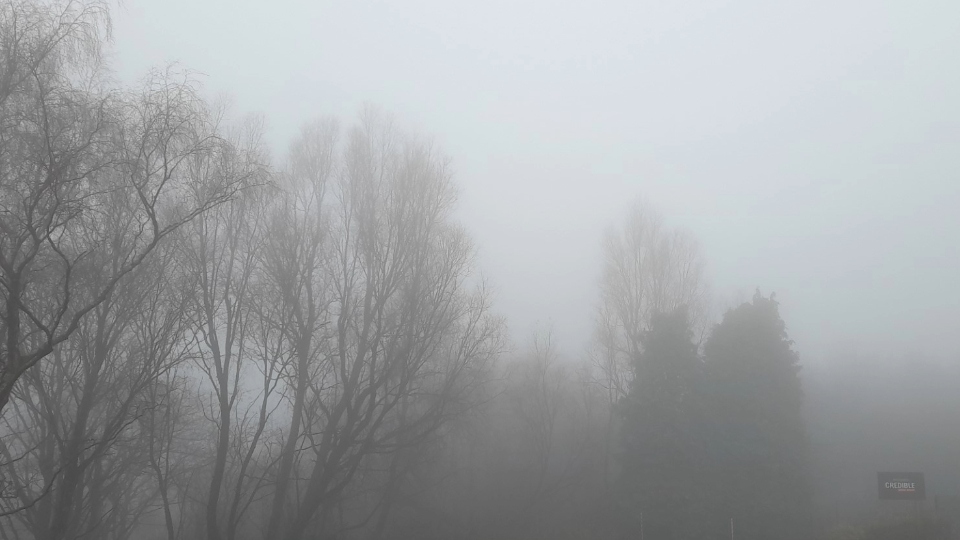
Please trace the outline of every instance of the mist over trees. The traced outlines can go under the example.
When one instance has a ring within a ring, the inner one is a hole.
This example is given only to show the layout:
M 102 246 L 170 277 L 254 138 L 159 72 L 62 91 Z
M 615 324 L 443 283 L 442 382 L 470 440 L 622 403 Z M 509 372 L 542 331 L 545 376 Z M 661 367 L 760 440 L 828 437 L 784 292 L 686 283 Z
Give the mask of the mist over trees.
M 868 359 L 838 360 L 836 370 L 806 375 L 774 293 L 756 295 L 716 318 L 706 271 L 707 260 L 693 235 L 669 224 L 650 203 L 636 203 L 603 237 L 594 336 L 589 351 L 570 353 L 549 325 L 512 339 L 478 266 L 471 236 L 454 217 L 458 193 L 450 161 L 439 147 L 370 106 L 348 121 L 326 118 L 306 122 L 280 158 L 269 155 L 263 118 L 234 119 L 225 108 L 209 101 L 191 75 L 171 69 L 152 72 L 133 88 L 114 83 L 106 61 L 111 29 L 108 5 L 95 0 L 53 1 L 4 0 L 0 5 L 0 486 L 0 539 L 60 540 L 85 538 L 193 540 L 300 539 L 715 539 L 892 538 L 869 504 L 874 473 L 914 450 L 896 438 L 922 432 L 932 418 L 943 427 L 936 449 L 957 448 L 957 370 L 933 362 L 884 373 Z M 930 449 L 904 465 L 927 471 L 936 493 L 960 496 L 952 452 Z M 899 418 L 883 396 L 908 387 L 928 397 Z M 886 455 L 861 462 L 863 450 L 890 443 Z M 945 534 L 939 522 L 924 526 L 929 539 Z M 834 478 L 861 488 L 839 493 Z

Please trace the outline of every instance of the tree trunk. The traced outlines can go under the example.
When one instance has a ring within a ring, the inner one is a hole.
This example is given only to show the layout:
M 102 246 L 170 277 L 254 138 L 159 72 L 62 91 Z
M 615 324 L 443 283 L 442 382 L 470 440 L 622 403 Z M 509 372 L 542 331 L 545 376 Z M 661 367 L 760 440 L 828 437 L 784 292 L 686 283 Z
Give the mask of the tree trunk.
M 224 372 L 220 382 L 221 386 L 220 397 L 221 423 L 218 435 L 218 442 L 216 458 L 210 489 L 208 496 L 206 514 L 206 521 L 208 540 L 220 540 L 221 536 L 218 521 L 218 506 L 224 477 L 228 451 L 229 450 L 230 422 L 231 411 L 227 393 L 228 378 Z
M 309 351 L 311 338 L 309 330 L 301 338 L 298 347 L 298 363 L 296 391 L 289 432 L 284 447 L 278 471 L 277 481 L 271 514 L 268 524 L 267 533 L 270 537 L 280 537 L 284 510 L 286 503 L 286 493 L 288 489 L 296 450 L 296 445 L 300 435 L 301 423 L 307 386 L 307 382 L 309 362 Z

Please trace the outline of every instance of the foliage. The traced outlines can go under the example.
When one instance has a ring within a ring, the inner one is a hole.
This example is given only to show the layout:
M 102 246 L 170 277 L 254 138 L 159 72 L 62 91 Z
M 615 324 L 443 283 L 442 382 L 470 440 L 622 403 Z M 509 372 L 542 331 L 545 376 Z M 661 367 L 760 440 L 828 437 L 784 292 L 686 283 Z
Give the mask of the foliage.
M 628 395 L 621 403 L 623 448 L 621 460 L 623 468 L 620 485 L 631 520 L 638 526 L 642 518 L 645 534 L 652 538 L 696 538 L 702 536 L 702 469 L 703 403 L 700 389 L 703 369 L 684 308 L 668 313 L 655 313 L 643 338 L 644 350 L 637 358 L 634 367 L 635 377 Z
M 710 413 L 710 429 L 707 446 L 710 450 L 711 489 L 722 510 L 733 519 L 739 538 L 802 537 L 807 534 L 812 514 L 806 475 L 807 457 L 805 427 L 801 414 L 802 398 L 799 359 L 789 339 L 775 299 L 761 296 L 758 290 L 753 300 L 727 312 L 711 334 L 705 345 L 707 376 L 706 390 Z

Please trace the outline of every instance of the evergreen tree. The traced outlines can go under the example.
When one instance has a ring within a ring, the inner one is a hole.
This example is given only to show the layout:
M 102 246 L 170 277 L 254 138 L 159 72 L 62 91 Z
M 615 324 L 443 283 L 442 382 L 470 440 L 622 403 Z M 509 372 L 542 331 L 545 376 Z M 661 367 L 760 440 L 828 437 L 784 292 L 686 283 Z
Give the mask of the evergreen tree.
M 752 301 L 727 312 L 713 331 L 705 346 L 706 367 L 711 417 L 709 481 L 718 509 L 733 518 L 737 539 L 805 538 L 810 524 L 811 507 L 805 472 L 806 449 L 804 424 L 801 416 L 802 394 L 799 359 L 788 336 L 774 296 L 764 297 L 757 291 Z
M 701 423 L 702 411 L 699 388 L 702 366 L 685 311 L 681 309 L 668 313 L 655 313 L 644 336 L 644 350 L 634 361 L 635 378 L 628 394 L 619 405 L 623 423 L 621 487 L 628 528 L 635 531 L 642 522 L 645 539 L 673 539 L 702 538 L 702 490 L 699 484 L 702 465 Z

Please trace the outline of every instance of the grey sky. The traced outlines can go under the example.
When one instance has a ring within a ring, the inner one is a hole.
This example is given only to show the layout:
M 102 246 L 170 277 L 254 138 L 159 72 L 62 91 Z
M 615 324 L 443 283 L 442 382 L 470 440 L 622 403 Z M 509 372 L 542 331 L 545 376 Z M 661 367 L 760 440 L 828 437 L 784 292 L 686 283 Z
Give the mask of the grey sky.
M 497 304 L 520 342 L 536 321 L 552 320 L 562 347 L 572 355 L 582 352 L 590 333 L 595 303 L 601 233 L 641 194 L 660 208 L 670 223 L 686 227 L 700 239 L 709 261 L 709 275 L 720 304 L 754 290 L 776 291 L 792 336 L 807 362 L 839 346 L 957 358 L 960 349 L 960 105 L 960 3 L 855 1 L 609 2 L 526 0 L 370 2 L 180 0 L 124 0 L 115 17 L 116 66 L 123 79 L 142 75 L 148 67 L 175 61 L 203 73 L 207 90 L 231 95 L 235 111 L 264 113 L 278 153 L 303 121 L 330 113 L 348 122 L 363 102 L 372 102 L 396 114 L 403 123 L 434 137 L 452 158 L 462 192 L 461 215 L 479 245 L 481 269 L 497 288 Z

